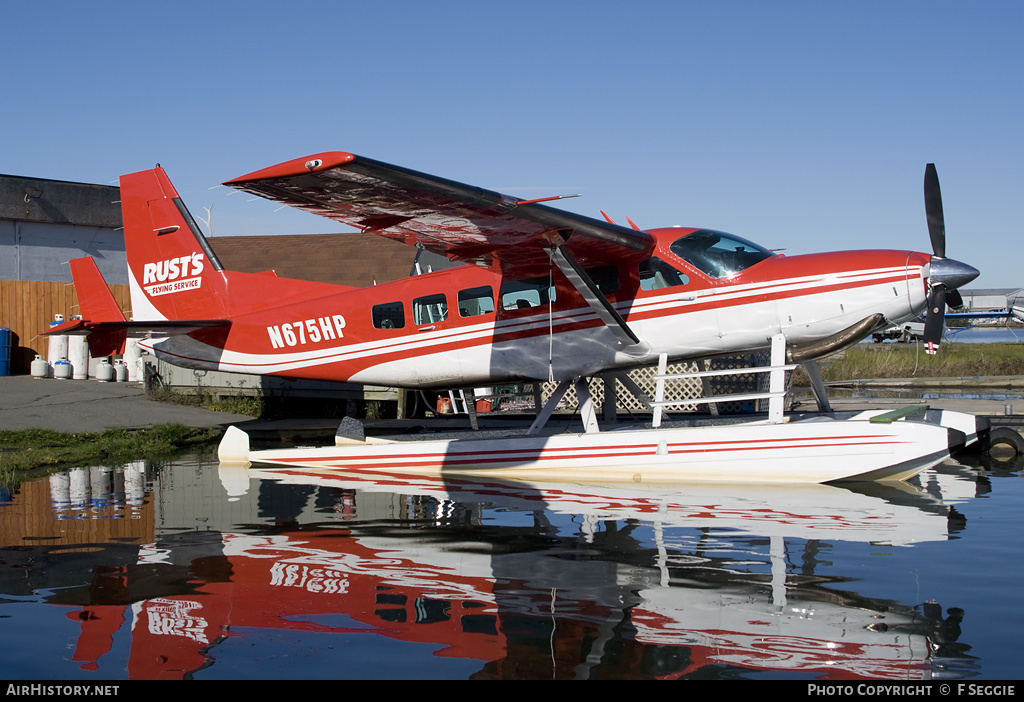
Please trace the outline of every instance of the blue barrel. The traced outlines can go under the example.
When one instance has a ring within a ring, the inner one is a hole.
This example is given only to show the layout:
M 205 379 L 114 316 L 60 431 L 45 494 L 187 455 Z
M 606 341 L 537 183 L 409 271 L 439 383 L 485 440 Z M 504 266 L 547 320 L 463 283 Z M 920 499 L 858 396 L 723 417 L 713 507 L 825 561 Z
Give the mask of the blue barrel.
M 12 338 L 12 330 L 9 328 L 0 328 L 0 376 L 9 376 L 11 372 Z

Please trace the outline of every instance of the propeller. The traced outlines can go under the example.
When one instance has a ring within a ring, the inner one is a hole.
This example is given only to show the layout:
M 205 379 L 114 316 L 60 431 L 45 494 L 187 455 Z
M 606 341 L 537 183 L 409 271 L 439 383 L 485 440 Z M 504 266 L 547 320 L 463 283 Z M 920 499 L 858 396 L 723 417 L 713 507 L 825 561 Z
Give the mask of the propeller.
M 938 257 L 945 258 L 945 228 L 940 186 L 935 165 L 931 163 L 926 166 L 924 185 L 925 204 L 928 228 L 933 252 Z
M 963 300 L 957 288 L 971 281 L 979 275 L 979 271 L 968 265 L 946 258 L 946 243 L 944 219 L 940 187 L 935 164 L 927 164 L 924 179 L 924 189 L 926 216 L 933 254 L 929 267 L 929 295 L 924 334 L 927 354 L 935 354 L 940 343 L 944 326 L 944 317 L 947 304 L 955 309 L 963 306 Z

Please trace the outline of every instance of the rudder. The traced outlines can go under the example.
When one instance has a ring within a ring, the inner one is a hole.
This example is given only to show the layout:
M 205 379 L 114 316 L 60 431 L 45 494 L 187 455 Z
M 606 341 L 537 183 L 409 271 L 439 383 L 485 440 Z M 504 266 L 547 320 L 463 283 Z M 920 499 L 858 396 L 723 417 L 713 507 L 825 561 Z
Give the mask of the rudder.
M 86 320 L 94 322 L 107 322 L 126 321 L 123 312 L 118 305 L 93 258 L 89 257 L 83 257 L 69 261 L 81 316 Z

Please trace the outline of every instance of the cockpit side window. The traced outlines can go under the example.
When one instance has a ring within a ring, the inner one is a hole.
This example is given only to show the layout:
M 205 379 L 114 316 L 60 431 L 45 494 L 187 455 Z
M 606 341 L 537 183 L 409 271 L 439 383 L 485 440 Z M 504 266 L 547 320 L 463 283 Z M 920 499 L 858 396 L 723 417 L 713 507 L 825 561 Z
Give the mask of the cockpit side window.
M 473 288 L 462 290 L 458 293 L 458 303 L 460 316 L 465 317 L 476 316 L 495 312 L 493 292 L 491 286 L 481 286 Z
M 672 253 L 712 278 L 725 278 L 736 274 L 766 259 L 775 256 L 770 251 L 740 237 L 716 231 L 704 229 L 696 231 L 681 237 L 671 244 L 670 249 Z
M 690 281 L 686 275 L 671 265 L 655 256 L 639 263 L 639 270 L 640 288 L 645 291 L 654 290 L 677 286 L 685 285 Z

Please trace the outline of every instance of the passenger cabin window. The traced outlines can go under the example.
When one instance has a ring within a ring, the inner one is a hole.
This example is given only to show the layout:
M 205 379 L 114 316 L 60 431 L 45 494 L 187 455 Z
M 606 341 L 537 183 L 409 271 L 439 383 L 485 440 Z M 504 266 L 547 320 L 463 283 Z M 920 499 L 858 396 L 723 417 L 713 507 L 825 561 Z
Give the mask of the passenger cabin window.
M 437 294 L 413 299 L 413 314 L 414 324 L 419 325 L 437 323 L 446 320 L 448 316 L 448 310 L 446 296 L 443 294 Z
M 538 278 L 523 280 L 506 281 L 502 283 L 500 294 L 502 309 L 509 311 L 545 306 L 550 302 L 554 301 L 556 296 L 554 287 L 547 276 Z
M 647 291 L 684 285 L 690 281 L 687 276 L 670 264 L 656 257 L 653 257 L 639 263 L 639 270 L 640 286 L 642 290 Z
M 742 238 L 721 232 L 706 229 L 696 231 L 681 237 L 671 244 L 670 251 L 712 278 L 725 278 L 736 274 L 766 259 L 775 256 L 770 251 Z
M 482 286 L 474 288 L 463 290 L 458 293 L 458 301 L 459 313 L 461 317 L 469 317 L 493 313 L 495 310 L 493 292 L 491 286 Z
M 371 312 L 373 328 L 382 329 L 397 329 L 404 328 L 405 324 L 404 310 L 402 302 L 392 302 L 373 306 Z

